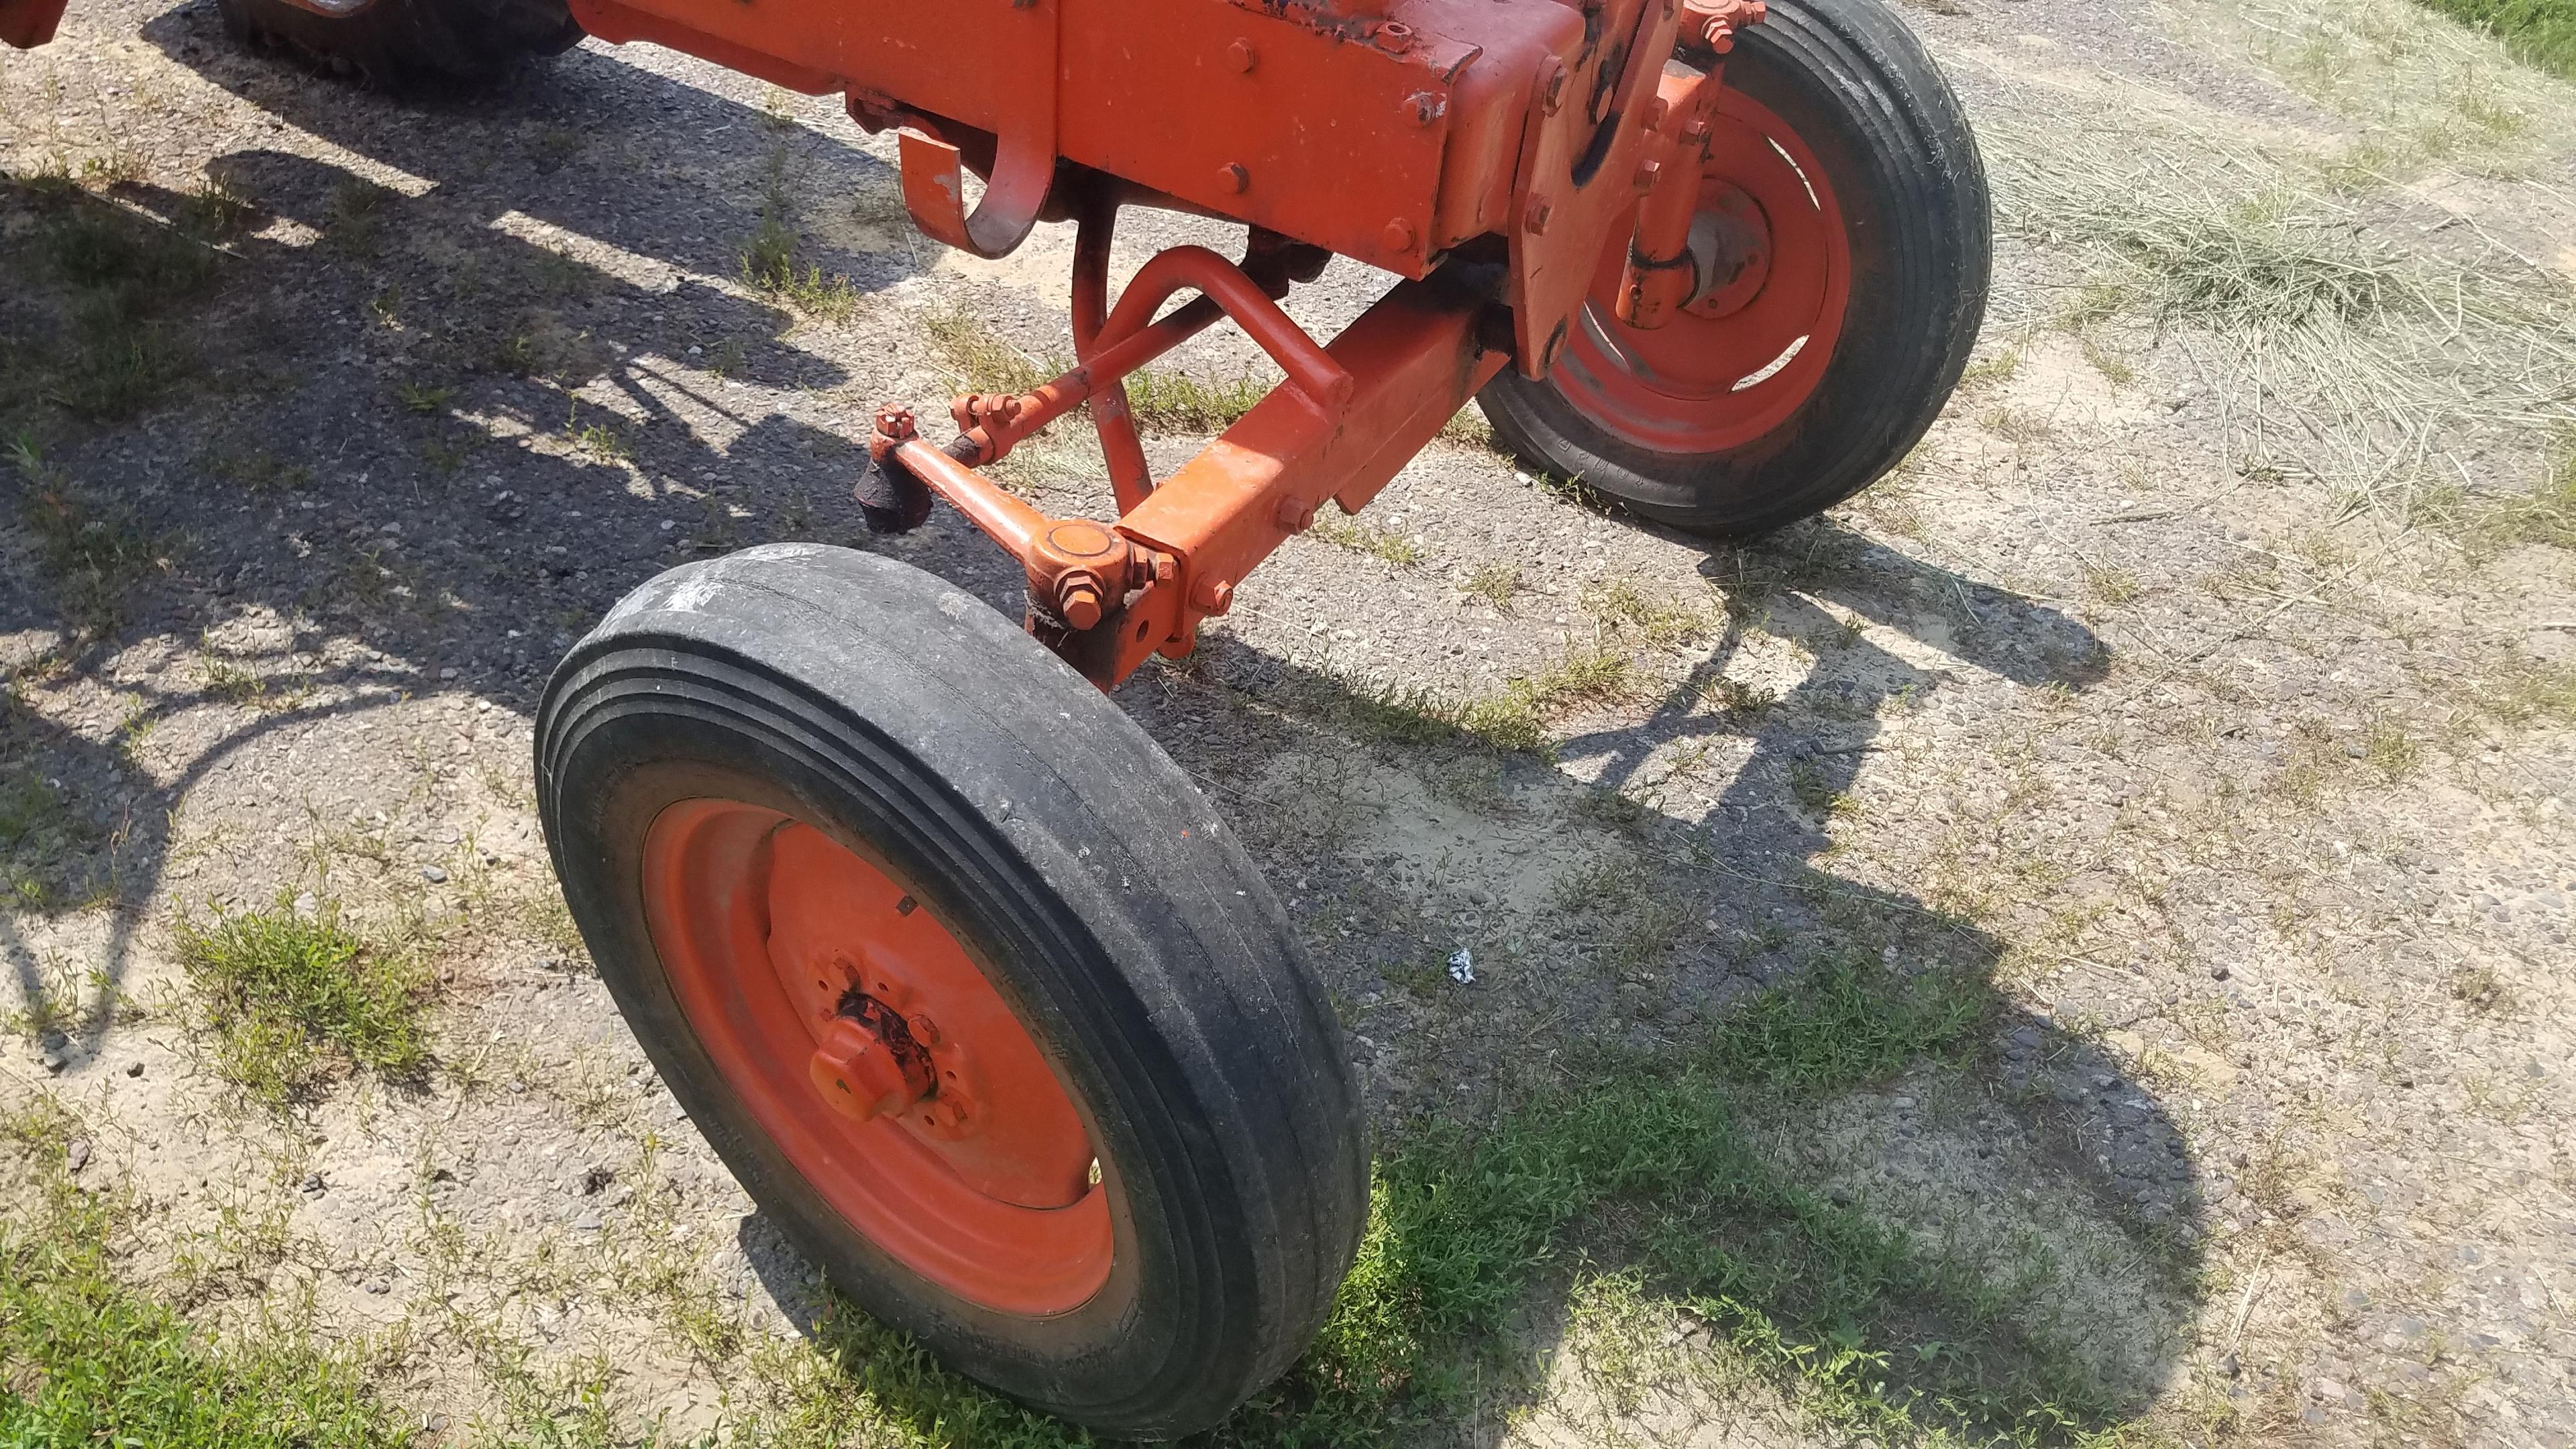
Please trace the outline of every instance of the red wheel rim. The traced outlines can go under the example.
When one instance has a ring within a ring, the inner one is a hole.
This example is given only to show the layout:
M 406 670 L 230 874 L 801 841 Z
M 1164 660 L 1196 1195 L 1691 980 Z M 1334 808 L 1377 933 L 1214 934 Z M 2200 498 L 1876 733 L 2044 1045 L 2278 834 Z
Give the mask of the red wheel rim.
M 1770 110 L 1731 88 L 1721 98 L 1702 184 L 1701 215 L 1724 215 L 1737 229 L 1748 263 L 1736 281 L 1651 330 L 1620 323 L 1613 311 L 1628 247 L 1625 227 L 1605 253 L 1590 298 L 1553 371 L 1554 386 L 1590 420 L 1629 442 L 1660 452 L 1700 455 L 1742 446 L 1781 425 L 1812 395 L 1835 349 L 1851 282 L 1850 245 L 1836 198 L 1813 151 Z
M 1000 1312 L 1036 1316 L 1079 1308 L 1107 1281 L 1113 1234 L 1096 1154 L 1074 1105 L 1037 1046 L 958 937 L 894 877 L 813 827 L 766 808 L 729 800 L 697 798 L 666 807 L 648 830 L 642 867 L 646 919 L 670 984 L 696 1036 L 727 1084 L 791 1163 L 852 1228 L 913 1271 L 967 1300 Z M 862 1121 L 833 1106 L 815 1077 L 817 1051 L 863 1021 L 877 1047 L 927 1091 Z

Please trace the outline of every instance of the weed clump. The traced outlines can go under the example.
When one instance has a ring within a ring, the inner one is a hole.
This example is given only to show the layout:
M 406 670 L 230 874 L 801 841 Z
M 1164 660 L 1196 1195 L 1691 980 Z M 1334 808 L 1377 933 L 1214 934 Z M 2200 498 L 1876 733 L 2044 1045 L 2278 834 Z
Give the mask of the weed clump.
M 225 914 L 179 927 L 178 954 L 199 1002 L 203 1026 L 213 1039 L 212 1064 L 219 1075 L 262 1105 L 278 1111 L 311 1100 L 327 1083 L 356 1066 L 393 1081 L 415 1080 L 429 1063 L 429 1048 L 420 1012 L 434 980 L 427 966 L 401 945 L 362 934 L 343 923 L 336 905 L 305 916 L 283 901 L 263 910 Z
M 1320 514 L 1309 531 L 1317 539 L 1348 551 L 1375 558 L 1399 569 L 1412 569 L 1423 561 L 1426 553 L 1417 541 L 1398 532 L 1359 520 L 1330 514 Z
M 1125 379 L 1130 412 L 1139 429 L 1148 434 L 1212 435 L 1234 425 L 1266 396 L 1267 387 L 1247 375 L 1211 382 L 1180 372 L 1145 368 Z
M 28 486 L 21 517 L 37 543 L 40 558 L 60 588 L 59 601 L 64 617 L 80 632 L 94 638 L 111 633 L 122 620 L 128 594 L 145 578 L 164 566 L 164 546 L 126 510 L 95 498 L 45 461 L 32 439 L 21 436 L 9 445 L 10 460 Z
M 205 1449 L 391 1449 L 414 1441 L 398 1415 L 372 1392 L 356 1356 L 320 1351 L 300 1332 L 267 1328 L 221 1342 L 195 1329 L 172 1307 L 127 1287 L 112 1258 L 125 1210 L 118 1194 L 77 1190 L 63 1169 L 65 1143 L 79 1128 L 57 1105 L 49 1113 L 31 1109 L 0 1122 L 0 1133 L 49 1162 L 41 1206 L 0 1219 L 0 1364 L 7 1388 L 0 1392 L 0 1443 L 15 1445 L 131 1444 L 201 1446 Z

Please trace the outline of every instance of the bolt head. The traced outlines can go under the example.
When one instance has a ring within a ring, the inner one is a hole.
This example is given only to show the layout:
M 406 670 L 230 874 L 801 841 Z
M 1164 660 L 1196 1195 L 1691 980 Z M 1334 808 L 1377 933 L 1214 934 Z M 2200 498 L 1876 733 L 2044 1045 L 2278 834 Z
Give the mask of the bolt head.
M 1071 575 L 1059 584 L 1057 591 L 1058 610 L 1068 624 L 1076 629 L 1088 629 L 1098 624 L 1103 612 L 1101 597 L 1094 583 L 1086 577 Z
M 1257 52 L 1248 40 L 1238 38 L 1228 46 L 1225 53 L 1228 64 L 1237 72 L 1248 74 L 1256 68 L 1258 61 Z
M 1552 70 L 1541 92 L 1541 106 L 1543 115 L 1552 117 L 1561 110 L 1567 78 L 1566 72 L 1561 63 L 1552 63 Z
M 1525 213 L 1524 224 L 1525 230 L 1534 235 L 1544 234 L 1552 213 L 1551 204 L 1543 197 L 1534 196 L 1529 200 Z
M 1249 177 L 1247 169 L 1238 163 L 1229 163 L 1219 168 L 1217 182 L 1219 189 L 1229 194 L 1240 194 L 1248 188 Z
M 1415 232 L 1409 221 L 1399 218 L 1388 222 L 1382 232 L 1382 239 L 1388 250 L 1399 253 L 1411 253 L 1415 246 Z

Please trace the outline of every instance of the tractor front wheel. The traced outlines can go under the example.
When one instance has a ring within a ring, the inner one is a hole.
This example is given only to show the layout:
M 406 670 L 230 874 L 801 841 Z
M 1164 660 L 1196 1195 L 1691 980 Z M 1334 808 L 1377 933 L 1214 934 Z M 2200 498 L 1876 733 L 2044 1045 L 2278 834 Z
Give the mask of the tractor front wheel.
M 227 29 L 241 42 L 278 48 L 318 68 L 351 74 L 387 90 L 482 88 L 501 81 L 527 61 L 559 54 L 584 37 L 565 0 L 321 0 L 315 8 L 282 0 L 216 0 Z
M 1295 1359 L 1330 1307 L 1365 1224 L 1368 1164 L 1359 1099 L 1332 1010 L 1264 881 L 1187 776 L 1120 709 L 1017 627 L 948 583 L 874 554 L 779 544 L 669 571 L 630 594 L 559 666 L 539 711 L 537 777 L 547 843 L 573 915 L 611 993 L 677 1100 L 762 1209 L 843 1292 L 971 1377 L 1055 1415 L 1123 1437 L 1173 1437 L 1211 1426 Z
M 1770 0 L 1767 19 L 1740 32 L 1724 64 L 1724 90 L 1702 178 L 1698 228 L 1729 277 L 1656 329 L 1627 326 L 1613 312 L 1628 242 L 1623 230 L 1601 259 L 1592 295 L 1544 382 L 1503 372 L 1478 397 L 1499 438 L 1534 465 L 1620 499 L 1644 515 L 1695 532 L 1733 538 L 1759 535 L 1849 498 L 1899 462 L 1935 419 L 1962 372 L 1982 318 L 1989 274 L 1990 228 L 1986 179 L 1963 111 L 1921 44 L 1880 0 Z

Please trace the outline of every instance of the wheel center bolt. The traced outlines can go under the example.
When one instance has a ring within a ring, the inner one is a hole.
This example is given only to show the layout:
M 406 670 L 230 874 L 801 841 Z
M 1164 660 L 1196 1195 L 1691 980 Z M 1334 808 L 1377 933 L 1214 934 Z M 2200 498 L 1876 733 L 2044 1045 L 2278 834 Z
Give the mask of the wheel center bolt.
M 844 1017 L 836 1018 L 810 1060 L 809 1073 L 814 1086 L 836 1110 L 860 1122 L 901 1111 L 925 1095 L 926 1089 L 916 1085 L 886 1043 L 859 1021 Z

